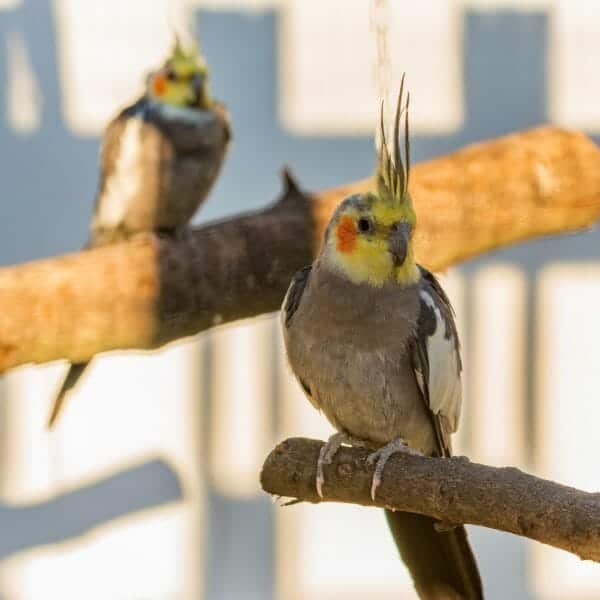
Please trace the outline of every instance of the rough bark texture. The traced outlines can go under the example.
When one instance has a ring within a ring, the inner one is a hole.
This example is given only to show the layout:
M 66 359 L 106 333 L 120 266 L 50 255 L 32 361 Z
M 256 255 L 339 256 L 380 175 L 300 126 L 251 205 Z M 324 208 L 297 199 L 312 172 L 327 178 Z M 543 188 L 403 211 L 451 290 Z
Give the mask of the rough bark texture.
M 427 515 L 448 523 L 463 523 L 483 526 L 527 537 L 573 553 L 584 559 L 600 562 L 600 494 L 587 493 L 524 473 L 513 467 L 497 468 L 472 463 L 463 457 L 441 459 L 402 454 L 394 455 L 386 465 L 382 483 L 378 489 L 376 502 L 371 501 L 370 488 L 374 467 L 366 463 L 369 450 L 343 447 L 337 454 L 332 464 L 325 467 L 324 500 L 401 510 Z M 268 493 L 313 502 L 319 502 L 315 487 L 317 458 L 323 442 L 293 437 L 279 444 L 266 459 L 261 475 L 262 488 Z
M 330 214 L 344 196 L 367 189 L 370 180 L 306 196 L 286 176 L 286 187 L 280 201 L 264 210 L 195 229 L 175 241 L 146 236 L 117 245 L 0 269 L 0 373 L 15 366 L 64 358 L 74 362 L 87 360 L 96 353 L 117 349 L 150 349 L 221 323 L 277 310 L 293 273 L 311 260 L 318 248 Z M 411 190 L 419 220 L 416 245 L 417 260 L 430 269 L 437 270 L 497 247 L 532 238 L 589 227 L 600 217 L 600 150 L 583 134 L 544 127 L 471 146 L 448 156 L 414 166 L 411 176 Z

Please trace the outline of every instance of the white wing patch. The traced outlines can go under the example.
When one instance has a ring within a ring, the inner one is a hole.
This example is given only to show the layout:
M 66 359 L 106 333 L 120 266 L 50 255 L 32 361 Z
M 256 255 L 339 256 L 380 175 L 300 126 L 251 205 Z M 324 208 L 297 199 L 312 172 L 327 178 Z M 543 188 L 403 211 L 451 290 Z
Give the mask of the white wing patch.
M 120 225 L 128 212 L 129 204 L 139 193 L 143 181 L 142 164 L 140 159 L 142 119 L 136 118 L 130 118 L 123 129 L 120 141 L 118 154 L 115 160 L 114 170 L 108 177 L 103 194 L 98 206 L 98 212 L 94 222 L 105 228 L 113 228 Z
M 422 371 L 419 367 L 415 367 L 415 374 L 417 381 L 418 386 L 422 394 L 425 395 L 425 387 L 424 376 Z
M 446 337 L 446 323 L 433 297 L 425 290 L 420 290 L 420 298 L 433 310 L 436 321 L 436 327 L 433 335 L 426 338 L 426 346 L 429 364 L 429 377 L 428 382 L 430 407 L 433 412 L 446 418 L 451 432 L 456 432 L 460 416 L 462 401 L 462 391 L 461 380 L 458 365 L 459 358 L 457 354 L 456 343 L 452 336 Z M 423 378 L 423 373 L 417 373 L 417 381 L 421 387 L 419 380 Z

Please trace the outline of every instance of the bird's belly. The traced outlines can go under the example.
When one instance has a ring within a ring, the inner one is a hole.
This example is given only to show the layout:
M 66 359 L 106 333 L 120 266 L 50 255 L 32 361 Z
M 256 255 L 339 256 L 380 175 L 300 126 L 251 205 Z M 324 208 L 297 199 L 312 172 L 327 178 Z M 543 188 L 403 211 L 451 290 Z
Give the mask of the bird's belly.
M 375 446 L 383 445 L 398 437 L 402 438 L 412 447 L 428 454 L 434 447 L 433 431 L 406 352 L 399 349 L 395 353 L 393 348 L 377 349 L 359 349 L 353 344 L 340 344 L 330 341 L 320 352 L 310 352 L 304 356 L 317 357 L 307 369 L 303 379 L 309 384 L 314 402 L 323 412 L 336 429 L 347 432 L 353 436 L 370 442 Z

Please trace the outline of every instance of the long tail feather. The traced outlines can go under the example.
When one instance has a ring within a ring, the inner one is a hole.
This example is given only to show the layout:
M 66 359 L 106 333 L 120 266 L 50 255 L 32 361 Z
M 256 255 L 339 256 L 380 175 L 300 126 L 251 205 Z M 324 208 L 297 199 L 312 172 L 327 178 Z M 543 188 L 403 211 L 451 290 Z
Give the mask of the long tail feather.
M 89 363 L 73 363 L 70 367 L 59 391 L 54 401 L 52 409 L 47 422 L 47 428 L 50 429 L 54 426 L 59 416 L 65 401 L 67 395 L 78 382 L 80 378 L 89 364 Z
M 483 592 L 481 580 L 475 558 L 471 549 L 464 526 L 459 526 L 449 531 L 439 532 L 434 528 L 435 520 L 426 516 L 410 513 L 385 510 L 386 517 L 402 559 L 410 571 L 416 589 L 421 600 L 483 600 Z

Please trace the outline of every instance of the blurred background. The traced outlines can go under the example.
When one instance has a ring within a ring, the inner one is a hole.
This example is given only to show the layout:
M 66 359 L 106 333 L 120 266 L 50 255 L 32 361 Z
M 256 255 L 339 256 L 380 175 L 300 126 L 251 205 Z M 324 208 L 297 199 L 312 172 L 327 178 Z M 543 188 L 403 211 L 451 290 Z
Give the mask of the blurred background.
M 380 511 L 346 506 L 298 506 L 282 509 L 258 490 L 258 474 L 263 458 L 276 441 L 291 435 L 328 436 L 328 424 L 305 401 L 285 367 L 276 319 L 264 318 L 212 332 L 152 355 L 116 354 L 98 359 L 51 435 L 44 428 L 50 400 L 65 370 L 65 364 L 15 370 L 0 380 L 0 600 L 338 600 L 414 598 L 409 578 L 400 563 Z M 363 0 L 0 0 L 0 264 L 10 264 L 76 250 L 85 242 L 97 181 L 98 137 L 110 116 L 139 93 L 146 72 L 161 63 L 177 28 L 192 27 L 212 68 L 212 90 L 229 105 L 235 141 L 218 185 L 197 218 L 198 222 L 265 205 L 279 192 L 278 169 L 289 163 L 305 189 L 318 189 L 365 177 L 373 167 L 375 43 L 369 4 Z M 457 450 L 482 463 L 516 466 L 590 491 L 600 488 L 597 460 L 600 381 L 597 341 L 600 328 L 600 235 L 599 231 L 537 242 L 493 253 L 443 275 L 456 307 L 464 341 L 466 405 Z M 421 0 L 417 3 L 388 0 L 392 87 L 405 69 L 412 94 L 414 160 L 424 160 L 472 142 L 548 121 L 600 135 L 600 4 L 593 0 Z M 600 597 L 600 566 L 495 530 L 470 529 L 489 599 L 590 600 Z

